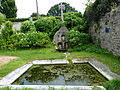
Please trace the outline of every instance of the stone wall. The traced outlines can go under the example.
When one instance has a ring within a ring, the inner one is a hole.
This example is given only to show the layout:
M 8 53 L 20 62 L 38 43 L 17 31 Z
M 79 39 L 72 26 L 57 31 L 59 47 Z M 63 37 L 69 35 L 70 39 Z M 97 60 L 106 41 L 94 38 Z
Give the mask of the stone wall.
M 22 22 L 13 22 L 13 28 L 17 30 L 21 30 L 20 29 Z
M 21 26 L 22 22 L 12 22 L 13 24 L 13 28 L 18 31 L 19 31 Z M 0 27 L 0 35 L 2 30 Z
M 114 55 L 116 55 L 120 56 L 120 8 L 117 8 L 117 9 L 108 13 L 98 21 L 98 23 L 93 22 L 91 25 L 91 27 L 89 29 L 89 33 L 94 43 L 101 45 L 102 49 L 103 48 L 109 49 L 108 50 L 113 52 Z

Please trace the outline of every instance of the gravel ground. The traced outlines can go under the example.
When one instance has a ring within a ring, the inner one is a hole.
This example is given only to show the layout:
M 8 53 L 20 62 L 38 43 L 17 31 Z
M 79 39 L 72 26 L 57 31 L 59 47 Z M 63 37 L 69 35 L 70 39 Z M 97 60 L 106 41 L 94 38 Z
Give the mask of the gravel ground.
M 17 59 L 19 57 L 13 56 L 0 56 L 0 66 L 1 66 L 8 63 L 13 60 Z

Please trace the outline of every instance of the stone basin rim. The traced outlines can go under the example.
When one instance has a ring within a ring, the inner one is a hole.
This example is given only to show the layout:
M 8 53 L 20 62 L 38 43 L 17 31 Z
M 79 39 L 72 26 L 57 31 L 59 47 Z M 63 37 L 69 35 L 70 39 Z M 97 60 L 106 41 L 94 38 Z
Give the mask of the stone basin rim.
M 0 88 L 9 87 L 13 89 L 17 89 L 28 88 L 32 88 L 38 90 L 42 89 L 49 90 L 49 88 L 61 89 L 64 88 L 70 90 L 68 89 L 72 90 L 76 90 L 80 89 L 85 90 L 92 90 L 94 86 L 77 86 L 63 85 L 8 85 L 4 86 L 0 86 Z M 98 87 L 102 89 L 103 90 L 107 90 L 102 86 L 96 86 Z
M 35 60 L 31 62 L 30 63 L 23 66 L 13 71 L 4 77 L 2 78 L 4 79 L 0 80 L 0 87 L 5 87 L 6 86 L 13 87 L 17 87 L 30 86 L 28 85 L 11 85 L 12 83 L 24 73 L 33 65 L 43 64 L 43 65 L 48 64 L 52 65 L 50 64 L 69 64 L 69 62 L 67 60 L 63 59 L 56 59 L 54 60 Z M 101 74 L 106 78 L 109 80 L 112 80 L 114 78 L 112 77 L 100 69 L 95 66 L 93 62 L 92 64 L 92 61 L 77 61 L 80 59 L 76 58 L 78 59 L 72 59 L 72 62 L 76 64 L 76 63 L 80 64 L 81 63 L 88 63 L 93 67 Z M 30 85 L 33 87 L 38 86 L 38 87 L 43 86 L 48 86 L 46 87 L 51 86 L 56 86 L 58 85 Z M 93 86 L 77 86 L 78 87 L 88 87 L 89 88 Z M 62 87 L 64 86 L 62 85 L 63 86 L 60 85 L 59 85 L 58 86 Z M 67 87 L 69 86 L 65 85 L 64 88 L 66 86 Z M 76 86 L 72 86 L 72 87 L 76 87 Z M 100 87 L 102 87 L 101 85 Z M 20 72 L 21 71 L 23 72 Z

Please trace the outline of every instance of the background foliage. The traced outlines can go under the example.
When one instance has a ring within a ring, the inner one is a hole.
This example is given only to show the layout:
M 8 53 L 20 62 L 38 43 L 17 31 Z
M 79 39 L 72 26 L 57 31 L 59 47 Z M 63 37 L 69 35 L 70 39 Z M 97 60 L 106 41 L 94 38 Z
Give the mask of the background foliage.
M 60 16 L 61 14 L 61 12 L 59 8 L 59 4 L 60 5 L 62 4 L 60 3 L 58 4 L 57 4 L 50 8 L 50 9 L 47 14 L 49 16 Z M 70 6 L 70 5 L 65 2 L 62 2 L 63 5 L 65 5 L 65 10 L 63 12 L 65 13 L 74 11 L 78 11 L 76 10 L 74 10 L 76 9 Z
M 0 8 L 0 12 L 6 15 L 6 18 L 16 18 L 17 14 L 17 9 L 15 4 L 15 0 L 2 0 L 1 3 Z
M 92 53 L 102 54 L 103 55 L 110 54 L 111 56 L 112 53 L 106 49 L 102 48 L 98 45 L 95 45 L 91 43 L 83 45 L 82 45 L 78 47 L 71 48 L 67 51 L 71 52 L 80 51 L 84 51 Z
M 88 34 L 82 33 L 78 32 L 80 31 L 71 30 L 70 32 L 69 30 L 67 37 L 68 35 L 68 40 L 71 48 L 81 47 L 80 46 L 90 43 L 89 42 L 89 38 Z
M 36 29 L 34 23 L 31 21 L 26 21 L 21 24 L 21 28 L 20 31 L 24 33 L 31 31 L 36 31 Z
M 21 22 L 31 19 L 29 18 L 8 18 L 5 20 L 9 21 L 14 22 Z M 33 21 L 37 20 L 37 18 L 36 17 L 32 17 Z
M 50 40 L 47 34 L 45 33 L 33 31 L 30 31 L 30 32 L 23 34 L 25 33 L 18 33 L 16 39 L 17 39 L 17 43 L 16 41 L 15 46 L 18 48 L 30 48 L 35 47 L 33 48 L 42 47 L 49 47 L 50 45 Z
M 11 39 L 10 38 L 13 34 L 14 32 L 12 28 L 12 23 L 10 21 L 6 21 L 8 22 L 5 22 L 5 25 L 3 29 L 2 30 L 2 38 L 7 41 Z
M 5 14 L 4 16 L 1 12 L 0 15 L 0 28 L 1 26 L 1 25 L 5 20 L 6 19 Z
M 95 21 L 96 22 L 103 16 L 108 12 L 109 12 L 116 7 L 120 5 L 120 0 L 95 0 L 95 2 L 91 4 L 88 5 L 86 9 L 84 14 L 86 18 L 86 19 L 90 24 L 91 21 Z
M 2 28 L 2 34 L 0 38 L 0 47 L 1 49 L 5 49 L 8 48 L 9 49 L 15 47 L 13 45 L 14 41 L 12 37 L 12 34 L 13 36 L 15 32 L 12 27 L 12 23 L 10 21 L 6 21 L 4 25 L 4 28 Z
M 7 49 L 11 50 L 19 48 L 32 48 L 32 47 L 36 48 L 41 47 L 39 48 L 44 47 L 49 47 L 51 43 L 50 39 L 48 35 L 48 34 L 40 32 L 37 32 L 33 22 L 29 21 L 27 21 L 23 22 L 22 26 L 21 27 L 22 34 L 21 32 L 16 32 L 12 27 L 12 22 L 8 21 L 6 21 L 3 29 L 2 30 L 2 36 L 0 38 L 0 49 Z
M 70 30 L 74 29 L 76 31 L 82 32 L 86 32 L 85 27 L 84 29 L 84 24 L 85 20 L 82 14 L 80 13 L 82 12 L 67 12 L 69 13 L 65 13 L 64 16 L 65 22 L 65 26 Z
M 35 21 L 35 26 L 37 31 L 39 32 L 43 32 L 47 33 L 50 37 L 52 40 L 53 38 L 53 37 L 57 30 L 59 30 L 60 27 L 62 23 L 59 18 L 58 20 L 56 17 L 44 17 L 42 18 L 38 19 L 40 20 Z

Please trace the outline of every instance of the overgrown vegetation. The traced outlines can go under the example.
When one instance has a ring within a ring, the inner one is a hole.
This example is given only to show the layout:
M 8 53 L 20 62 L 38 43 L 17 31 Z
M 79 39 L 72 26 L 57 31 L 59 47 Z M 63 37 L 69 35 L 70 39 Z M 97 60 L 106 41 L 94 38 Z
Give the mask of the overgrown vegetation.
M 33 23 L 34 22 L 28 21 L 23 22 L 21 28 L 21 32 L 16 32 L 12 27 L 12 23 L 10 21 L 6 21 L 3 30 L 2 28 L 2 33 L 0 41 L 0 49 L 5 49 L 14 50 L 18 48 L 32 48 L 32 47 L 36 48 L 40 47 L 38 48 L 45 47 L 49 47 L 51 43 L 50 39 L 48 35 L 48 34 L 40 32 L 37 32 L 35 27 Z
M 0 29 L 3 22 L 4 22 L 6 18 L 5 15 L 4 16 L 1 12 L 0 15 Z
M 102 48 L 98 45 L 95 45 L 91 43 L 90 39 L 88 34 L 84 33 L 80 33 L 79 31 L 72 30 L 68 32 L 67 36 L 69 44 L 69 51 L 68 49 L 69 52 L 82 51 L 91 52 L 99 54 L 111 54 L 112 56 L 112 53 L 106 49 Z
M 1 0 L 0 3 L 0 11 L 1 13 L 6 15 L 6 18 L 16 18 L 17 16 L 17 8 L 15 2 L 15 0 Z
M 69 30 L 67 37 L 68 37 L 69 45 L 72 49 L 73 48 L 80 47 L 81 46 L 89 43 L 89 38 L 88 34 L 82 33 L 78 32 L 80 31 L 71 30 L 70 32 Z
M 85 20 L 82 14 L 80 13 L 82 12 L 68 12 L 70 13 L 65 13 L 64 16 L 65 21 L 65 25 L 69 30 L 73 30 L 72 29 L 76 31 L 78 31 L 83 33 L 87 32 L 86 31 L 84 27 L 85 23 L 84 25 Z
M 49 17 L 45 17 L 38 19 L 40 20 L 35 21 L 35 23 L 34 23 L 37 31 L 40 32 L 44 32 L 48 34 L 50 37 L 52 41 L 54 35 L 57 31 L 58 29 L 59 31 L 60 26 L 61 28 L 62 22 L 60 21 L 61 20 L 55 17 L 51 17 L 53 16 Z
M 7 21 L 7 22 L 11 22 L 9 24 L 11 25 L 10 29 L 8 29 L 8 26 L 4 25 L 5 26 L 2 30 L 2 36 L 0 42 L 1 42 L 0 44 L 0 48 L 3 49 L 10 49 L 10 50 L 14 49 L 14 50 L 18 48 L 27 48 L 36 47 L 34 48 L 39 47 L 46 47 L 50 41 L 51 39 L 52 42 L 53 38 L 53 37 L 57 31 L 58 31 L 60 27 L 65 25 L 69 30 L 69 31 L 73 30 L 75 31 L 77 35 L 81 34 L 81 38 L 79 40 L 79 41 L 83 39 L 82 38 L 85 34 L 83 35 L 84 31 L 85 32 L 83 24 L 84 22 L 84 18 L 83 18 L 81 13 L 77 12 L 69 12 L 64 15 L 65 17 L 65 23 L 62 23 L 60 19 L 60 17 L 52 17 L 54 16 L 48 17 L 42 17 L 38 20 L 34 21 L 24 21 L 21 26 L 20 31 L 21 32 L 16 32 L 12 27 L 11 21 Z M 11 29 L 13 33 L 5 37 L 10 38 L 6 40 L 3 37 L 5 36 L 4 33 L 9 34 L 11 31 Z M 76 42 L 75 39 L 79 38 L 79 37 L 76 36 L 74 39 L 74 42 Z M 71 34 L 70 32 L 69 36 L 72 36 L 71 38 L 73 37 L 72 32 Z M 50 40 L 48 39 L 50 38 Z M 79 33 L 80 32 L 82 33 Z M 41 34 L 42 33 L 44 34 Z M 40 36 L 41 35 L 43 36 Z M 45 44 L 47 45 L 44 45 Z
M 0 49 L 7 49 L 5 48 L 9 49 L 14 47 L 13 45 L 14 41 L 14 38 L 11 36 L 15 34 L 15 32 L 12 27 L 12 23 L 10 21 L 6 21 L 4 25 L 4 28 L 2 28 L 2 34 L 0 38 Z
M 6 21 L 17 22 L 23 22 L 30 19 L 31 18 L 7 18 Z M 32 17 L 33 22 L 34 21 L 38 19 L 36 17 Z
M 36 31 L 36 29 L 34 23 L 31 21 L 26 21 L 22 23 L 20 31 L 23 33 L 25 33 L 31 31 Z
M 102 48 L 98 45 L 95 45 L 91 43 L 87 43 L 89 44 L 82 45 L 78 47 L 74 47 L 69 49 L 68 51 L 71 52 L 80 51 L 84 51 L 93 53 L 102 54 L 111 54 L 112 56 L 112 52 L 111 52 L 106 49 Z
M 120 80 L 110 80 L 112 81 L 107 81 L 104 86 L 107 90 L 120 90 Z
M 109 12 L 114 8 L 120 5 L 120 1 L 118 0 L 95 0 L 95 2 L 91 4 L 88 5 L 86 9 L 84 14 L 88 23 L 90 24 L 92 21 L 96 21 L 95 22 L 99 21 L 100 18 L 104 16 L 107 12 Z

